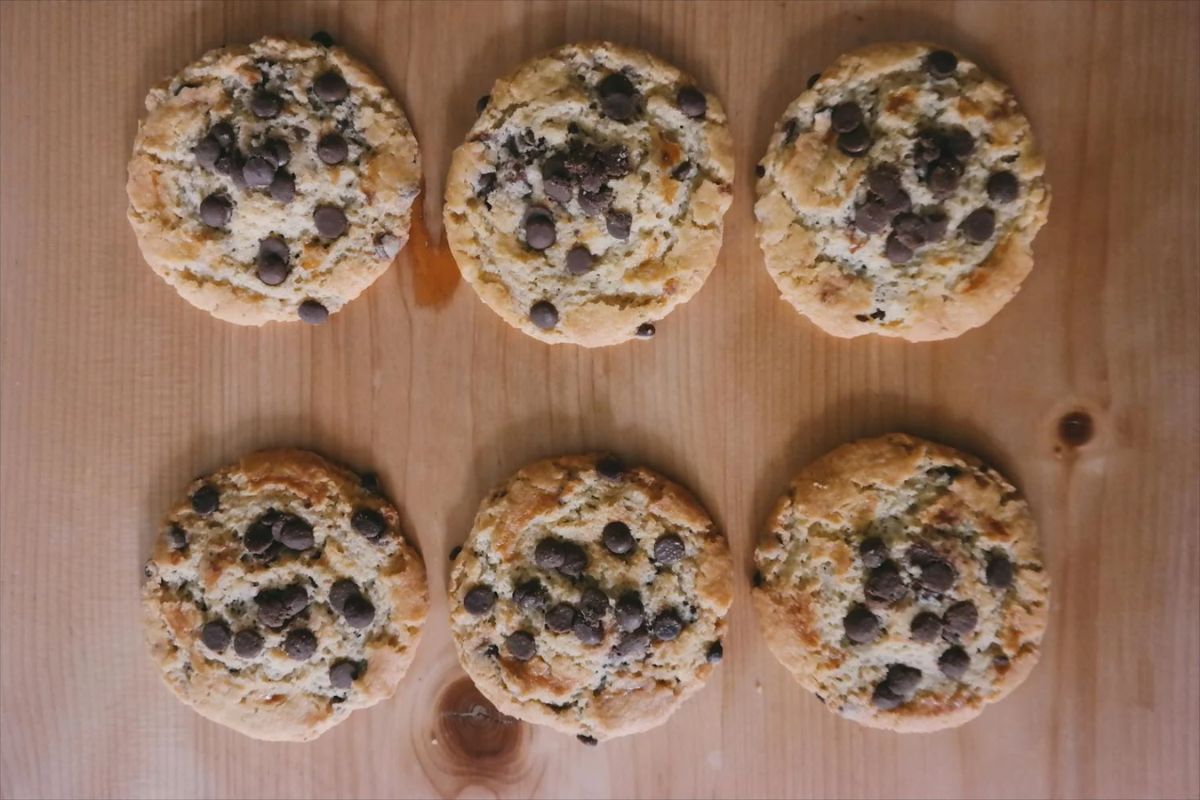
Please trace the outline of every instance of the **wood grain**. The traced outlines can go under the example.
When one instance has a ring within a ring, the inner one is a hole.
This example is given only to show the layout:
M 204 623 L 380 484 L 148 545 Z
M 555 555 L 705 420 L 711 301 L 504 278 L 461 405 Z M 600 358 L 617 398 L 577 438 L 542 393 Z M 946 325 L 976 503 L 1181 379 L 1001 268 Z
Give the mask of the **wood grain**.
M 1196 797 L 1200 792 L 1200 188 L 1200 4 L 923 4 L 623 3 L 0 3 L 0 571 L 0 794 L 6 797 L 561 796 L 601 797 L 1016 796 Z M 752 237 L 753 168 L 777 116 L 810 74 L 852 46 L 901 36 L 939 40 L 970 53 L 1015 87 L 1045 148 L 1055 199 L 1026 288 L 992 323 L 955 341 L 924 345 L 825 337 L 779 299 Z M 899 428 L 971 450 L 996 463 L 1028 493 L 1042 527 L 1055 594 L 1044 662 L 1014 696 L 956 732 L 904 737 L 865 730 L 836 718 L 798 688 L 766 652 L 746 598 L 753 537 L 776 494 L 801 465 L 842 441 Z M 585 37 L 608 37 L 652 50 L 692 72 L 724 99 L 734 132 L 739 173 L 720 265 L 699 295 L 660 326 L 657 339 L 596 352 L 542 345 L 510 330 L 447 272 L 437 222 L 447 161 L 495 76 L 545 48 Z M 146 88 L 213 46 L 271 32 L 303 37 L 325 28 L 384 75 L 413 120 L 423 149 L 427 230 L 371 290 L 325 327 L 234 328 L 189 308 L 143 264 L 125 219 L 124 170 Z M 157 519 L 190 478 L 253 447 L 303 445 L 381 473 L 430 565 L 433 612 L 414 667 L 397 696 L 304 747 L 255 743 L 202 720 L 168 696 L 141 646 L 137 585 Z M 446 552 L 463 538 L 485 489 L 537 456 L 610 446 L 693 487 L 725 527 L 741 570 L 725 664 L 708 687 L 659 730 L 597 748 L 495 718 L 462 680 L 445 625 Z M 1079 447 L 1059 437 L 1059 418 L 1078 409 L 1091 416 L 1095 436 Z

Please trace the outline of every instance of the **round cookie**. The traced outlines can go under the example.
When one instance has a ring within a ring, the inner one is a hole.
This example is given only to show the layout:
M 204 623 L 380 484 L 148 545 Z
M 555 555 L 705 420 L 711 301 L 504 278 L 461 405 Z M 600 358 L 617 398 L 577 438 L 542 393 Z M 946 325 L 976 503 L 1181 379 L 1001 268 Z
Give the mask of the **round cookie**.
M 927 43 L 876 44 L 840 57 L 790 105 L 777 127 L 758 170 L 757 233 L 769 271 L 786 301 L 828 333 L 845 338 L 871 333 L 917 341 L 951 338 L 988 321 L 1013 297 L 1032 267 L 1032 240 L 1047 218 L 1050 194 L 1029 124 L 1011 91 L 964 57 Z
M 309 452 L 292 449 L 257 452 L 190 485 L 187 497 L 167 516 L 146 569 L 143 593 L 147 639 L 153 657 L 174 694 L 205 717 L 259 740 L 309 741 L 346 718 L 355 709 L 366 708 L 392 696 L 413 657 L 429 604 L 422 558 L 404 539 L 397 510 L 376 491 L 373 478 L 364 479 Z
M 385 271 L 408 238 L 411 206 L 420 189 L 418 146 L 405 115 L 375 74 L 340 48 L 267 37 L 247 46 L 217 48 L 150 91 L 128 169 L 129 218 L 146 261 L 187 301 L 225 321 L 247 325 L 297 320 L 318 324 L 357 296 Z
M 570 456 L 540 461 L 523 469 L 484 499 L 469 537 L 456 559 L 450 582 L 451 626 L 460 661 L 481 692 L 504 713 L 570 733 L 589 743 L 657 726 L 706 681 L 723 654 L 722 638 L 732 597 L 731 562 L 725 539 L 689 492 L 645 468 L 625 468 L 614 457 Z
M 529 62 L 495 84 L 465 142 L 454 153 L 447 182 L 444 216 L 448 239 L 462 273 L 486 304 L 513 326 L 542 341 L 597 347 L 654 335 L 654 323 L 696 293 L 715 264 L 722 239 L 722 220 L 731 200 L 733 172 L 732 144 L 721 103 L 682 72 L 645 52 L 605 42 L 568 45 Z
M 1026 502 L 1006 480 L 971 456 L 900 433 L 843 445 L 804 469 L 773 511 L 755 555 L 757 570 L 753 597 L 763 631 L 775 656 L 832 711 L 867 726 L 905 732 L 931 731 L 963 724 L 1021 684 L 1037 661 L 1047 617 L 1049 580 L 1042 567 L 1035 526 Z

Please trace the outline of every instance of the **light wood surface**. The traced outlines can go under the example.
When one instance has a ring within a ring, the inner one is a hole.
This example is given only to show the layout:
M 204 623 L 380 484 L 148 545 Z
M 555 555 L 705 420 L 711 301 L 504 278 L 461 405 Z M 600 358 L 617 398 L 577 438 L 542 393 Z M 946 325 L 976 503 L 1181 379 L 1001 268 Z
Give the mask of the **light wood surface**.
M 6 797 L 629 796 L 1191 796 L 1200 794 L 1200 211 L 1200 4 L 1091 4 L 479 3 L 6 3 L 0 4 L 0 333 L 0 575 L 0 794 Z M 963 49 L 1015 87 L 1045 150 L 1055 199 L 1025 289 L 992 323 L 955 341 L 923 345 L 825 337 L 777 297 L 752 235 L 753 167 L 782 108 L 841 50 L 887 38 L 929 38 Z M 886 735 L 839 720 L 796 686 L 765 649 L 746 596 L 753 537 L 775 497 L 798 468 L 843 440 L 901 429 L 966 448 L 998 464 L 1028 495 L 1041 525 L 1055 593 L 1043 663 L 1016 694 L 959 731 L 921 736 Z M 554 44 L 601 36 L 648 48 L 689 70 L 724 99 L 736 142 L 738 176 L 720 264 L 699 296 L 660 325 L 657 339 L 596 352 L 544 345 L 511 331 L 456 280 L 440 242 L 440 196 L 448 160 L 495 76 Z M 147 87 L 215 45 L 276 33 L 303 37 L 324 28 L 379 71 L 408 110 L 424 150 L 426 230 L 373 288 L 325 327 L 235 328 L 188 307 L 144 265 L 125 219 L 124 170 Z M 415 664 L 396 697 L 305 746 L 256 743 L 202 720 L 168 695 L 144 651 L 139 626 L 138 579 L 158 518 L 191 477 L 265 445 L 301 445 L 382 474 L 429 566 L 433 608 Z M 591 749 L 565 737 L 489 717 L 456 664 L 446 625 L 447 552 L 464 538 L 478 501 L 489 487 L 535 457 L 602 446 L 660 469 L 695 489 L 727 531 L 739 570 L 726 660 L 708 687 L 657 731 Z M 1059 419 L 1077 409 L 1091 416 L 1095 437 L 1080 447 L 1060 438 Z

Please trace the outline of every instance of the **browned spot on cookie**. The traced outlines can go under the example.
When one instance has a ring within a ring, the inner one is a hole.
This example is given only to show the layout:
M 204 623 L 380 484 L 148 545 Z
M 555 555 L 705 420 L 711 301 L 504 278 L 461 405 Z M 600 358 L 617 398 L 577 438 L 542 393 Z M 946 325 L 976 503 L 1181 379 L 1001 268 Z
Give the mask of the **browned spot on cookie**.
M 514 759 L 522 745 L 523 723 L 498 711 L 475 687 L 469 678 L 463 677 L 445 687 L 438 698 L 435 709 L 436 716 L 435 727 L 437 738 L 449 756 L 464 764 L 475 764 L 477 769 L 485 771 L 492 765 L 498 765 Z
M 437 242 L 431 239 L 424 218 L 423 191 L 413 206 L 410 239 L 408 250 L 410 254 L 411 275 L 415 301 L 418 307 L 440 308 L 451 299 L 460 281 L 461 276 L 443 231 Z
M 1077 410 L 1066 414 L 1058 421 L 1058 436 L 1063 443 L 1070 447 L 1081 447 L 1087 444 L 1094 436 L 1094 425 L 1093 418 L 1085 411 Z

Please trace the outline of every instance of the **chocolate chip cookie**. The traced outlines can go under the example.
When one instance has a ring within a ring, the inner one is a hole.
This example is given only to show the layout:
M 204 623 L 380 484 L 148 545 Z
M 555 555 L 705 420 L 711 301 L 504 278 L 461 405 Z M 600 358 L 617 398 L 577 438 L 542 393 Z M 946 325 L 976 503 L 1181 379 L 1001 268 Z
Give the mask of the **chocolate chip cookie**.
M 139 128 L 128 170 L 129 217 L 146 260 L 184 299 L 222 320 L 247 325 L 296 320 L 319 324 L 359 294 L 386 270 L 409 236 L 410 208 L 420 188 L 418 146 L 404 113 L 373 72 L 338 47 L 266 37 L 250 45 L 216 49 L 151 91 L 145 101 L 149 114 Z
M 465 142 L 454 153 L 447 184 L 444 218 L 450 244 L 462 273 L 486 304 L 513 326 L 544 342 L 602 346 L 655 335 L 654 323 L 696 293 L 715 264 L 722 239 L 722 218 L 731 201 L 732 145 L 720 101 L 675 68 L 646 53 L 605 42 L 566 46 L 527 63 L 495 84 Z
M 773 511 L 756 554 L 755 604 L 768 644 L 782 663 L 832 710 L 863 725 L 900 731 L 931 731 L 963 724 L 1019 686 L 1037 661 L 1047 617 L 1049 581 L 1042 564 L 1034 521 L 1023 498 L 1006 480 L 971 456 L 900 433 L 841 446 L 804 469 Z
M 148 643 L 167 685 L 185 703 L 212 720 L 257 739 L 295 741 L 313 739 L 351 714 L 393 695 L 413 656 L 427 611 L 428 600 L 423 562 L 401 533 L 398 511 L 366 480 L 305 450 L 275 450 L 255 453 L 190 485 L 187 497 L 167 515 L 146 570 L 143 597 Z
M 469 537 L 455 560 L 450 583 L 451 627 L 461 663 L 484 695 L 507 714 L 576 735 L 587 743 L 645 730 L 663 722 L 684 700 L 703 685 L 723 655 L 722 640 L 732 596 L 731 564 L 726 542 L 705 511 L 687 491 L 647 469 L 626 467 L 613 457 L 573 456 L 540 461 L 523 469 L 484 499 Z
M 988 321 L 1013 297 L 1032 267 L 1032 240 L 1047 218 L 1050 194 L 1032 132 L 1011 91 L 960 55 L 934 45 L 914 43 L 877 44 L 840 57 L 791 104 L 777 126 L 758 173 L 757 231 L 768 269 L 786 300 L 828 333 L 845 338 L 871 333 L 917 341 L 951 338 Z

